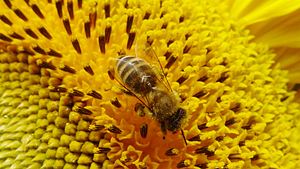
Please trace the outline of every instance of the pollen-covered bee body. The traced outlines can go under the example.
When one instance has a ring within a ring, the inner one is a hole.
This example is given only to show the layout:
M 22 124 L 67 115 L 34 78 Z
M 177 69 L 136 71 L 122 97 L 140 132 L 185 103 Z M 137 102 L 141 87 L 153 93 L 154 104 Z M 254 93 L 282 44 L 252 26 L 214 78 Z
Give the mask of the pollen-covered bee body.
M 117 61 L 116 66 L 116 70 L 121 80 L 127 88 L 131 91 L 138 97 L 140 96 L 145 102 L 147 108 L 151 111 L 153 118 L 159 122 L 162 131 L 165 135 L 168 130 L 174 132 L 178 131 L 181 127 L 183 120 L 186 115 L 186 113 L 184 109 L 178 107 L 178 102 L 175 98 L 173 92 L 169 90 L 166 86 L 162 84 L 162 80 L 153 69 L 152 65 L 149 64 L 144 60 L 140 58 L 132 56 L 121 56 Z
M 162 90 L 156 89 L 148 93 L 147 97 L 149 98 L 149 107 L 151 107 L 154 114 L 154 116 L 155 116 L 159 117 L 158 121 L 164 121 L 175 112 L 176 112 L 176 106 L 177 108 L 176 101 L 171 95 L 171 93 Z

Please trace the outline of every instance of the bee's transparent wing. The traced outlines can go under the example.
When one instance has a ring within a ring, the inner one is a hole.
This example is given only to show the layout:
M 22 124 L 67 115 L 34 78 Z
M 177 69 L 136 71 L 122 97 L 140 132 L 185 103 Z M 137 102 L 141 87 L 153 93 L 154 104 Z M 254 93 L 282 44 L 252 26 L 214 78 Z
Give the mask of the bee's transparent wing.
M 151 64 L 151 68 L 152 67 L 154 72 L 156 72 L 157 76 L 157 80 L 161 82 L 165 88 L 166 88 L 170 91 L 173 92 L 170 84 L 166 76 L 168 75 L 164 72 L 164 70 L 163 66 L 159 58 L 159 57 L 152 46 L 152 42 L 149 42 L 148 40 L 145 42 L 137 41 L 135 45 L 135 48 L 136 56 L 141 58 L 145 60 L 147 62 Z

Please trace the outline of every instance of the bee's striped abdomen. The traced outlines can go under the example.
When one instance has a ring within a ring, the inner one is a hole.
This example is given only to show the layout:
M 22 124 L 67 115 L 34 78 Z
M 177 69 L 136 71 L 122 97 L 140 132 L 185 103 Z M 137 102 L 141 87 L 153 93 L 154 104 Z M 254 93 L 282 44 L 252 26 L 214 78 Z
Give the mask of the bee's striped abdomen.
M 154 88 L 156 84 L 156 76 L 151 67 L 148 63 L 141 59 L 136 57 L 130 56 L 124 56 L 120 58 L 119 59 L 116 65 L 119 76 L 125 85 L 135 92 L 139 94 L 145 95 L 146 94 L 152 90 L 152 88 Z

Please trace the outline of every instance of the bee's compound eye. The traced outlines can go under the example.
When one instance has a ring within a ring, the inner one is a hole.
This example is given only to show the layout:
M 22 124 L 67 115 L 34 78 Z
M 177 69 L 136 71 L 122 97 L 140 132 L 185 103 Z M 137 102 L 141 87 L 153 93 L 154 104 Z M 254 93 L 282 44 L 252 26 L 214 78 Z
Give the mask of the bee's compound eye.
M 183 118 L 186 116 L 186 111 L 184 109 L 180 108 L 171 116 L 170 116 L 167 123 L 168 125 L 167 127 L 169 131 L 175 132 L 179 130 L 180 129 Z
M 180 108 L 179 108 L 176 113 L 178 116 L 183 117 L 186 115 L 186 111 L 184 109 Z

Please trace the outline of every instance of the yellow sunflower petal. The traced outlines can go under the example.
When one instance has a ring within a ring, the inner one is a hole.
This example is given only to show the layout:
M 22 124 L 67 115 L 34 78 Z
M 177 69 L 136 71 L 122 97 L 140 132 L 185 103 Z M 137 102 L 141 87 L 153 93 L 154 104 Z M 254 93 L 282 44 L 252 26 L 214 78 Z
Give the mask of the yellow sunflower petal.
M 273 48 L 277 48 L 273 51 L 275 51 L 277 55 L 276 60 L 285 69 L 289 71 L 290 84 L 299 83 L 300 76 L 299 70 L 296 65 L 299 64 L 299 57 L 297 57 L 297 53 L 300 47 L 300 6 L 300 1 L 230 1 L 232 5 L 231 13 L 234 17 L 239 18 L 240 22 L 248 28 L 254 36 L 254 39 L 256 42 L 263 43 Z
M 249 26 L 249 30 L 250 29 L 252 33 L 256 35 L 255 39 L 257 42 L 261 42 L 267 44 L 271 47 L 283 47 L 296 48 L 300 48 L 300 9 L 286 15 L 267 20 L 267 21 L 256 23 L 252 25 Z
M 256 0 L 248 0 L 244 1 L 234 0 L 235 1 L 230 1 L 231 13 L 235 18 L 238 18 L 240 23 L 245 26 L 270 19 L 276 17 L 285 15 L 290 13 L 300 8 L 300 1 L 298 0 L 287 0 L 289 1 L 281 0 L 274 1 L 272 0 L 262 0 L 264 1 Z
M 289 72 L 288 76 L 289 74 L 290 83 L 294 84 L 299 83 L 300 83 L 300 66 L 299 68 L 300 63 L 300 59 L 299 55 L 300 51 L 300 48 L 293 48 L 281 47 L 277 47 L 279 48 L 275 48 L 275 52 L 278 54 L 276 60 L 280 63 L 282 68 L 288 70 Z

